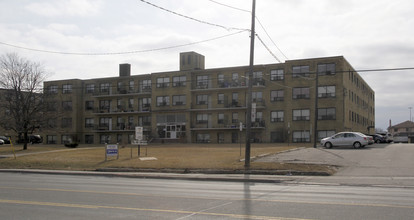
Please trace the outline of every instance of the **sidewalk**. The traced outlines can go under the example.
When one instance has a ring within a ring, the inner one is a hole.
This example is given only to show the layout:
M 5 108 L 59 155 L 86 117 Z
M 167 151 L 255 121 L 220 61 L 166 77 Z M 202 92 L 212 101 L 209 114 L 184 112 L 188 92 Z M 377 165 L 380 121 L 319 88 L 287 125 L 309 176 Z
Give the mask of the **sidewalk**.
M 77 171 L 55 170 L 17 169 L 0 169 L 0 172 L 9 172 L 16 173 L 37 174 L 60 175 L 78 175 L 110 177 L 137 178 L 170 179 L 196 181 L 221 181 L 242 182 L 263 183 L 284 184 L 321 185 L 333 185 L 356 186 L 392 187 L 399 188 L 414 188 L 414 177 L 378 177 L 326 176 L 305 176 L 283 175 L 271 175 L 249 174 L 213 174 L 191 173 L 187 174 L 173 173 L 137 172 L 110 172 L 88 171 Z

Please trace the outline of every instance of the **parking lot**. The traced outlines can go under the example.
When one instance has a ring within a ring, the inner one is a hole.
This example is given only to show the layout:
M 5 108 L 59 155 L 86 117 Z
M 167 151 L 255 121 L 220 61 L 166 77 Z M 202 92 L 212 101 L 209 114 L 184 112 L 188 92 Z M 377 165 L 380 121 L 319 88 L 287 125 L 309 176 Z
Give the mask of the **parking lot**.
M 298 163 L 313 164 L 326 164 L 338 166 L 338 171 L 334 176 L 354 176 L 377 177 L 414 177 L 414 159 L 414 144 L 395 144 L 373 144 L 360 149 L 355 149 L 351 147 L 335 147 L 331 149 L 326 149 L 322 147 L 314 148 L 302 148 L 269 156 L 255 160 L 262 162 Z

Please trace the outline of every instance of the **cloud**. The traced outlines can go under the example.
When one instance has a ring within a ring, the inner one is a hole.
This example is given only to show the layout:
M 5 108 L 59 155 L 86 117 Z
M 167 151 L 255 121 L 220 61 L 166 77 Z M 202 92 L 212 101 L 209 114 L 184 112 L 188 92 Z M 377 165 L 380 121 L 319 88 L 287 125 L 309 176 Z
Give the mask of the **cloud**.
M 33 13 L 37 14 L 41 16 L 51 17 L 62 16 L 82 16 L 82 17 L 95 15 L 99 13 L 102 3 L 100 0 L 91 0 L 87 1 L 81 0 L 69 0 L 67 1 L 63 1 L 41 2 L 36 2 L 28 4 L 25 8 L 29 11 Z

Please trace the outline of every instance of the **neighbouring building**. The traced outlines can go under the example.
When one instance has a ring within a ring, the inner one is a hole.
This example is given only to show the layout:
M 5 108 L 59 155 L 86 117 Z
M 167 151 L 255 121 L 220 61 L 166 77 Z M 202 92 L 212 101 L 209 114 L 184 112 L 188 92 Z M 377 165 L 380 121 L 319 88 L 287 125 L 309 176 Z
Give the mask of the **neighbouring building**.
M 246 121 L 246 102 L 248 66 L 205 69 L 205 57 L 195 52 L 180 53 L 180 70 L 131 76 L 131 64 L 119 64 L 119 76 L 84 80 L 74 79 L 44 82 L 45 92 L 55 94 L 48 102 L 53 107 L 49 110 L 60 112 L 59 120 L 51 121 L 50 126 L 42 130 L 45 142 L 50 144 L 63 143 L 70 139 L 88 144 L 111 143 L 130 143 L 134 140 L 135 126 L 143 127 L 144 133 L 148 140 L 168 142 L 203 143 L 237 143 L 245 138 L 245 131 L 240 132 L 240 122 L 243 128 Z M 341 131 L 359 131 L 365 133 L 374 133 L 375 121 L 375 93 L 343 56 L 293 60 L 280 63 L 254 66 L 252 99 L 253 105 L 252 142 L 313 142 L 315 120 L 317 120 L 317 135 L 319 139 Z
M 394 142 L 407 142 L 414 143 L 414 122 L 407 120 L 407 121 L 391 126 L 391 121 L 390 123 L 390 127 L 388 128 L 388 132 L 393 135 L 394 139 Z

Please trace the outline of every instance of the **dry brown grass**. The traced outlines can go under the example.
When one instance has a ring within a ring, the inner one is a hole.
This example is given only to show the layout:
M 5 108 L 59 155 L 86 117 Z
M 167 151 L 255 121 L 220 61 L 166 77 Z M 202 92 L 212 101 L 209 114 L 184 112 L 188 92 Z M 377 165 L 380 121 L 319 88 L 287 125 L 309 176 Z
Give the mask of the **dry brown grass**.
M 219 145 L 203 144 L 165 144 L 163 145 L 157 145 L 141 146 L 141 157 L 154 157 L 158 160 L 143 161 L 138 158 L 138 153 L 137 146 L 127 146 L 119 149 L 119 159 L 112 157 L 105 161 L 105 150 L 103 146 L 98 146 L 91 148 L 82 148 L 90 146 L 85 145 L 75 149 L 70 149 L 58 146 L 39 145 L 29 146 L 28 151 L 22 151 L 20 145 L 16 149 L 16 154 L 29 153 L 38 153 L 32 155 L 18 156 L 17 159 L 11 158 L 0 159 L 0 168 L 20 168 L 53 169 L 80 170 L 94 170 L 102 168 L 161 169 L 211 169 L 234 170 L 244 169 L 244 162 L 239 160 L 244 158 L 244 145 L 242 145 L 241 154 L 239 144 L 223 144 Z M 324 166 L 293 164 L 267 163 L 251 162 L 251 169 L 276 170 L 326 171 L 330 170 Z M 251 152 L 251 156 L 256 156 L 266 154 L 272 154 L 297 147 L 277 144 L 252 144 Z M 9 150 L 5 148 L 7 146 L 0 146 L 0 155 L 10 154 L 12 153 L 8 145 Z M 131 156 L 131 148 L 132 150 L 132 159 Z

